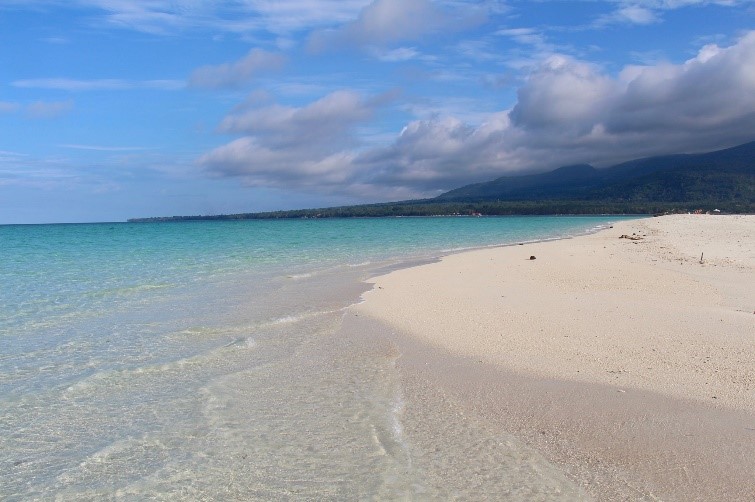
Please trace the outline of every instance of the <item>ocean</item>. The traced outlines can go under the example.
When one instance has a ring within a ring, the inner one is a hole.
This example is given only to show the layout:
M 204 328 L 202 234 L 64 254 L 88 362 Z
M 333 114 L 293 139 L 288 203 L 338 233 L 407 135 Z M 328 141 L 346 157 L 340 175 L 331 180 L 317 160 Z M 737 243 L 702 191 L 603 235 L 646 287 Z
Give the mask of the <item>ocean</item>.
M 359 301 L 369 277 L 466 249 L 572 236 L 597 230 L 622 217 L 466 217 L 121 223 L 0 226 L 0 500 L 393 500 L 474 499 L 561 500 L 579 493 L 563 473 L 515 440 L 431 411 L 422 414 L 405 398 L 396 361 L 401 355 L 386 339 L 341 330 L 345 308 Z M 435 439 L 443 444 L 443 455 L 431 452 Z

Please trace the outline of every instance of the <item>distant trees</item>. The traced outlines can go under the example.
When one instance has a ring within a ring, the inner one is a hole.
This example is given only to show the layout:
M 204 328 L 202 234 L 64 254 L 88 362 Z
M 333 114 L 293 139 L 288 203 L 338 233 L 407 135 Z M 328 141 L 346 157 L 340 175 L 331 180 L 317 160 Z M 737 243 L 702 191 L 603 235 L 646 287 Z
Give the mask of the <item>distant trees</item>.
M 468 216 L 478 213 L 484 215 L 560 215 L 639 214 L 686 213 L 700 209 L 704 212 L 716 209 L 729 213 L 755 213 L 755 200 L 751 199 L 747 202 L 722 200 L 717 198 L 708 198 L 686 202 L 670 202 L 603 200 L 494 201 L 439 203 L 428 200 L 386 204 L 372 204 L 340 207 L 221 215 L 195 216 L 182 216 L 147 218 L 128 220 L 134 222 L 157 221 L 237 220 L 260 219 L 337 218 L 401 217 L 424 216 Z

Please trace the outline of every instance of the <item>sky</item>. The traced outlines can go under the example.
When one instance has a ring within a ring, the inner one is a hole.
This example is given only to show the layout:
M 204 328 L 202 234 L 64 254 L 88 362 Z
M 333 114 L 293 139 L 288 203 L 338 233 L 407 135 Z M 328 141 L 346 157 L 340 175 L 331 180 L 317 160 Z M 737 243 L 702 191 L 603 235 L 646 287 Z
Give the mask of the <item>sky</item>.
M 627 160 L 660 154 L 710 151 L 755 140 L 755 2 L 731 0 L 434 0 L 0 0 L 0 224 L 108 221 L 122 221 L 131 217 L 216 214 L 319 207 L 429 197 L 470 183 L 584 162 L 603 167 Z

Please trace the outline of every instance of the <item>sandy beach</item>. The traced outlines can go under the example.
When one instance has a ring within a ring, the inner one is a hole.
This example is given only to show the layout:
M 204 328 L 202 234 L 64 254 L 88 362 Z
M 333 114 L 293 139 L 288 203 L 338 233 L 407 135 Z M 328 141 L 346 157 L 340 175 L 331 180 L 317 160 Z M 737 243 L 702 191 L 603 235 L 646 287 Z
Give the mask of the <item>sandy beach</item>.
M 488 426 L 514 435 L 564 471 L 582 488 L 585 498 L 620 500 L 755 500 L 755 334 L 755 216 L 677 215 L 623 222 L 595 234 L 570 239 L 479 250 L 448 256 L 438 262 L 398 271 L 374 279 L 374 287 L 352 313 L 383 325 L 402 354 L 399 362 L 409 406 L 432 408 L 439 395 L 454 400 Z

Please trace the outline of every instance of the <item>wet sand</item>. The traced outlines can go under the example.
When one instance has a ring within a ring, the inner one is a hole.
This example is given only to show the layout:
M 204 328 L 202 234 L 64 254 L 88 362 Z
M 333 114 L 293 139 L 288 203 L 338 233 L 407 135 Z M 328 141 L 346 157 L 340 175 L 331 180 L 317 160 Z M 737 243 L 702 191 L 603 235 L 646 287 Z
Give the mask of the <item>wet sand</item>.
M 592 235 L 567 240 L 481 250 L 446 257 L 439 262 L 399 271 L 374 279 L 375 287 L 353 311 L 355 317 L 384 326 L 403 355 L 399 360 L 408 409 L 431 410 L 441 402 L 452 401 L 492 429 L 511 434 L 539 451 L 581 486 L 584 496 L 604 500 L 755 500 L 755 338 L 755 216 L 684 215 L 629 221 Z

